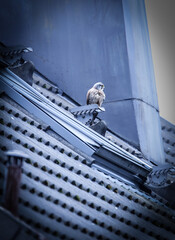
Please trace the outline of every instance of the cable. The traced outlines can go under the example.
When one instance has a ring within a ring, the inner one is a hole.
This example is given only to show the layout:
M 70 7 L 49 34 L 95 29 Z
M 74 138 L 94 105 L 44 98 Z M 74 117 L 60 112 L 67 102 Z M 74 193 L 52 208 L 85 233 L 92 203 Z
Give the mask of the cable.
M 127 101 L 134 100 L 140 101 L 150 106 L 158 112 L 159 112 L 159 108 L 158 110 L 156 107 L 149 103 L 144 101 L 143 99 L 139 98 L 126 98 L 124 99 L 120 99 L 108 101 L 104 101 L 103 104 L 104 105 L 105 104 L 117 102 Z

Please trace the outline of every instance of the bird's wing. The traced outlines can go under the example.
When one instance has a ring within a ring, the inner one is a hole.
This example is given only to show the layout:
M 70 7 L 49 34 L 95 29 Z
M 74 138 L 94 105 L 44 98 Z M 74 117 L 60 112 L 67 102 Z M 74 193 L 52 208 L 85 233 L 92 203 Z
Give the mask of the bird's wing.
M 88 105 L 90 102 L 90 97 L 91 89 L 89 89 L 86 96 L 86 104 Z
M 104 100 L 106 96 L 105 95 L 104 91 L 102 90 L 101 92 L 103 97 L 103 101 Z
M 87 104 L 93 104 L 97 103 L 98 97 L 99 97 L 98 94 L 98 90 L 97 90 L 93 88 L 89 89 L 89 91 L 87 93 Z

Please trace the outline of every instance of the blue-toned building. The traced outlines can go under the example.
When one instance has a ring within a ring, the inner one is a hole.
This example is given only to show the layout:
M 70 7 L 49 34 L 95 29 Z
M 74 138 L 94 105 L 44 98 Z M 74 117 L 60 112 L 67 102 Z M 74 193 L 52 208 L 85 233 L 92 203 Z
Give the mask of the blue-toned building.
M 149 38 L 144 1 L 140 0 L 106 0 L 68 1 L 64 0 L 54 1 L 8 1 L 1 3 L 0 18 L 1 40 L 0 49 L 0 202 L 0 224 L 1 228 L 0 235 L 2 240 L 39 239 L 145 239 L 174 239 L 175 235 L 174 201 L 172 197 L 174 192 L 175 136 L 175 126 L 159 116 L 159 112 Z M 100 81 L 104 83 L 106 98 L 101 109 L 96 105 L 86 105 L 86 92 L 94 83 Z M 17 177 L 16 169 L 21 174 Z

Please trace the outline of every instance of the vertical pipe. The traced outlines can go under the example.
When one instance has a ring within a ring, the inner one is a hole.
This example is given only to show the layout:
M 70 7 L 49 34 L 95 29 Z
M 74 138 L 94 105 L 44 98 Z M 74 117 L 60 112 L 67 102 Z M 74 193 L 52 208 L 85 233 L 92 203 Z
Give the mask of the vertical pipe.
M 18 207 L 18 203 L 19 193 L 21 178 L 22 165 L 23 159 L 27 157 L 26 155 L 18 151 L 7 151 L 6 154 L 8 158 L 7 163 L 7 173 L 5 178 L 5 182 L 4 201 L 4 207 L 16 216 L 17 215 Z

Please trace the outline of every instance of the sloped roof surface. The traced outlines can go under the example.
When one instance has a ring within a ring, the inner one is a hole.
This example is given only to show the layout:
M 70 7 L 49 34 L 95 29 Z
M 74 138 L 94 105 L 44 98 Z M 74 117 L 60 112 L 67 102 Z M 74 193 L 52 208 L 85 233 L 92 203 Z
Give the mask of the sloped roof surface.
M 22 108 L 11 99 L 5 95 L 1 95 L 0 106 L 0 144 L 1 158 L 0 167 L 1 173 L 0 175 L 1 201 L 2 197 L 5 167 L 4 152 L 11 149 L 18 149 L 28 154 L 29 158 L 24 161 L 23 168 L 19 204 L 19 217 L 27 223 L 45 235 L 47 239 L 146 239 L 175 239 L 175 223 L 172 210 L 162 203 L 136 188 L 127 185 L 122 182 L 105 175 L 90 167 L 94 160 L 64 142 L 61 137 L 54 134 L 47 124 L 36 118 Z
M 76 106 L 67 99 L 65 99 L 62 95 L 61 97 L 61 93 L 57 86 L 56 86 L 52 83 L 47 80 L 47 79 L 40 75 L 35 72 L 34 71 L 33 78 L 33 84 L 32 86 L 39 92 L 46 97 L 51 101 L 60 107 L 65 108 L 63 109 L 68 110 L 74 106 Z
M 164 147 L 165 152 L 166 162 L 175 165 L 175 126 L 169 122 L 162 118 L 161 119 L 162 135 Z

